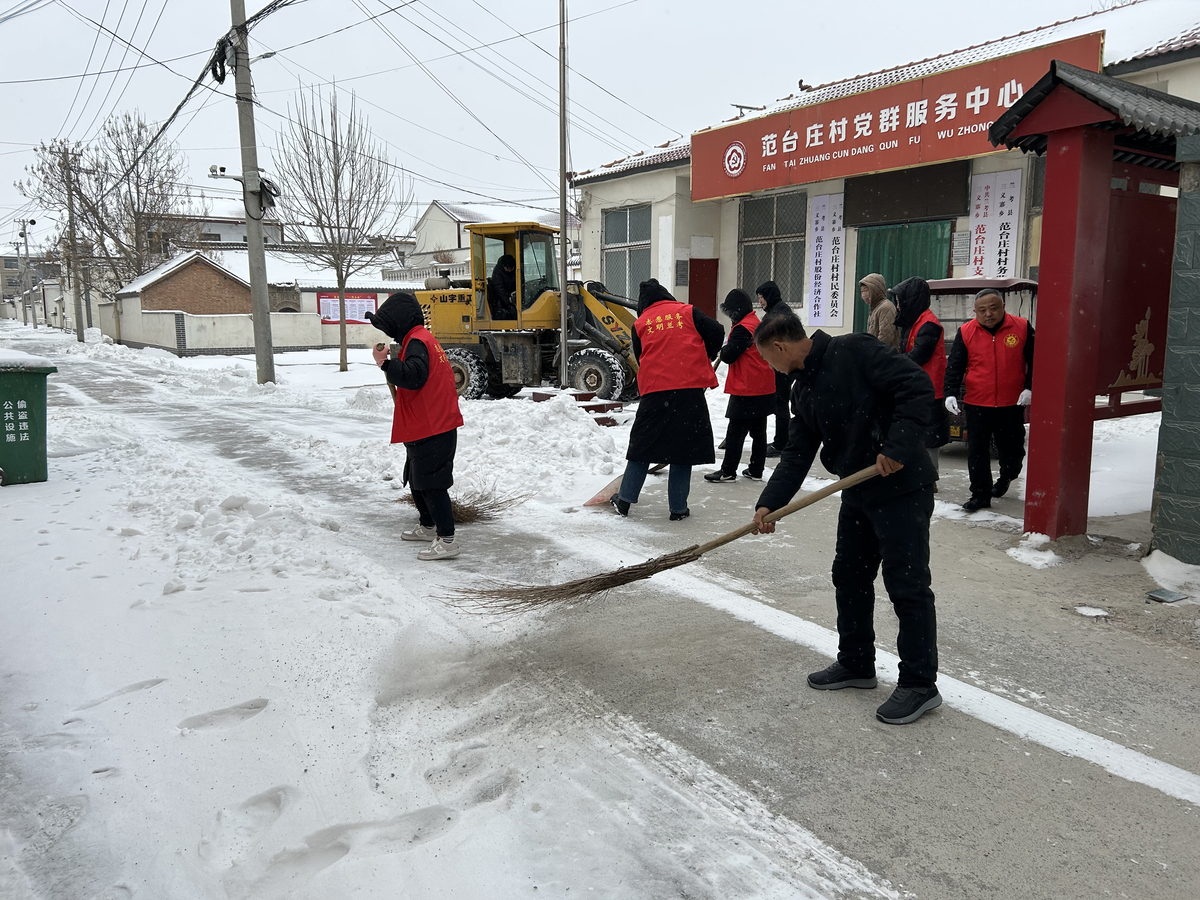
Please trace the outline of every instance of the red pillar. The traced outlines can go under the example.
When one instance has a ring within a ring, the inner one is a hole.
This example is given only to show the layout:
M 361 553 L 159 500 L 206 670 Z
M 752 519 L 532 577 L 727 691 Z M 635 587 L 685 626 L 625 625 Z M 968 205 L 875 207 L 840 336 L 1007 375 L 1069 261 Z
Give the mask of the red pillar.
M 1113 132 L 1084 126 L 1048 133 L 1036 341 L 1024 526 L 1026 531 L 1043 533 L 1052 537 L 1086 533 L 1095 389 L 1099 347 L 1112 166 Z

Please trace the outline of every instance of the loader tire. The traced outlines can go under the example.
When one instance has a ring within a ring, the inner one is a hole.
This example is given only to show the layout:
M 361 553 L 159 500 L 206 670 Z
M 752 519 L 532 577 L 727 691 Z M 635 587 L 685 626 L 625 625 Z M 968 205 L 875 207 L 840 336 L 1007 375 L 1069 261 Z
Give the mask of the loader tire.
M 578 351 L 568 360 L 568 381 L 570 389 L 593 393 L 599 398 L 605 400 L 615 400 L 619 398 L 624 389 L 625 379 L 624 367 L 621 361 L 615 354 L 599 348 L 591 347 Z
M 514 397 L 523 389 L 524 384 L 509 384 L 502 381 L 502 374 L 498 364 L 488 366 L 487 394 L 494 399 L 502 399 Z
M 452 349 L 445 353 L 455 379 L 456 390 L 460 398 L 470 400 L 481 399 L 487 389 L 488 377 L 486 366 L 480 357 L 468 350 Z

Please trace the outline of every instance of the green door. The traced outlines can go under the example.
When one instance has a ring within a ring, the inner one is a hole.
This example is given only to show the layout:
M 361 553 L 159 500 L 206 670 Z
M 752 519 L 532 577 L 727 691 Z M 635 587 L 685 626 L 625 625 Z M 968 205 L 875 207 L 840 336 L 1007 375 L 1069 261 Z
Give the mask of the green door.
M 855 300 L 854 329 L 857 333 L 866 330 L 869 309 L 858 295 L 858 281 L 873 271 L 883 276 L 889 288 L 909 277 L 920 276 L 928 280 L 947 278 L 949 272 L 951 221 L 930 222 L 866 227 L 858 228 L 855 284 L 852 295 Z

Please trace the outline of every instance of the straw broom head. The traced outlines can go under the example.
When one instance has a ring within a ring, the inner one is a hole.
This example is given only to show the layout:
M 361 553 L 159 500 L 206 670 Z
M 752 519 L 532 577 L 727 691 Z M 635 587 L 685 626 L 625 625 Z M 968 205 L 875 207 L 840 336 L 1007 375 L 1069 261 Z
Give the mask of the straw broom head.
M 497 584 L 493 587 L 462 589 L 456 592 L 452 602 L 476 612 L 510 614 L 569 606 L 579 601 L 599 597 L 611 590 L 634 582 L 647 579 L 660 572 L 689 563 L 699 558 L 701 554 L 700 544 L 693 546 L 610 572 L 556 585 L 528 586 L 517 587 Z
M 533 493 L 500 493 L 494 487 L 486 489 L 472 489 L 451 497 L 452 512 L 456 524 L 468 524 L 493 521 L 503 512 L 522 503 L 531 497 Z M 394 501 L 414 505 L 412 494 L 405 494 Z
M 560 607 L 595 598 L 624 585 L 647 579 L 660 572 L 695 561 L 708 552 L 755 531 L 757 526 L 752 522 L 708 542 L 651 559 L 644 563 L 558 585 L 530 586 L 508 586 L 497 583 L 492 587 L 457 590 L 451 597 L 451 602 L 477 612 L 509 614 Z M 872 466 L 837 481 L 769 514 L 764 521 L 773 522 L 842 490 L 856 485 L 878 474 Z

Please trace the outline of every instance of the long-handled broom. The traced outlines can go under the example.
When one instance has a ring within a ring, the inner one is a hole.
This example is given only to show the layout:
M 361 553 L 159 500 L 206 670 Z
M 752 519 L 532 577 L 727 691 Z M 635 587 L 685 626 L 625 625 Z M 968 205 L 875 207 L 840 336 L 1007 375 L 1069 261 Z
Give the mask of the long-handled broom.
M 517 613 L 567 605 L 602 594 L 620 586 L 647 579 L 660 572 L 695 561 L 707 553 L 755 531 L 755 523 L 749 523 L 712 540 L 654 558 L 643 563 L 557 585 L 535 586 L 505 586 L 459 590 L 454 598 L 457 603 L 480 612 L 493 613 Z M 767 515 L 764 521 L 774 522 L 840 491 L 857 485 L 875 476 L 878 471 L 872 466 L 837 481 Z

